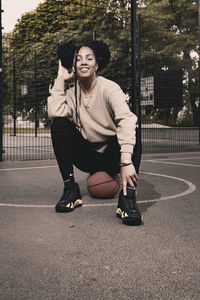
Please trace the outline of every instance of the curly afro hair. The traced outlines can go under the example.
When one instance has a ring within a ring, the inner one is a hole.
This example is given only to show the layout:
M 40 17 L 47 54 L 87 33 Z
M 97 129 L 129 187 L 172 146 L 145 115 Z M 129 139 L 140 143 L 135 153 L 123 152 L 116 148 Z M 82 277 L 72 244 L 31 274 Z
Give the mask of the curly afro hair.
M 105 42 L 101 41 L 91 41 L 77 45 L 76 45 L 74 41 L 70 40 L 72 41 L 61 43 L 58 47 L 57 53 L 58 57 L 61 61 L 62 64 L 65 68 L 70 69 L 72 68 L 74 56 L 80 49 L 81 48 L 85 46 L 91 48 L 93 51 L 98 65 L 98 69 L 99 71 L 106 67 L 110 60 L 110 52 L 109 48 Z
M 71 69 L 73 64 L 73 60 L 76 49 L 74 41 L 70 40 L 72 41 L 66 42 L 64 42 L 59 45 L 57 51 L 58 58 L 60 59 L 63 66 L 64 67 L 67 69 Z

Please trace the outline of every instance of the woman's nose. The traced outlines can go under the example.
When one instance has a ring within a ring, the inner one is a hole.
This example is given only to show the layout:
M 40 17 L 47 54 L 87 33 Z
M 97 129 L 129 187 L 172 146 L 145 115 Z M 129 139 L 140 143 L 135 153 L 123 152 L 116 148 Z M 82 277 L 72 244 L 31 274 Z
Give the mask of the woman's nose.
M 81 65 L 86 65 L 87 63 L 87 62 L 86 58 L 82 58 L 81 63 Z

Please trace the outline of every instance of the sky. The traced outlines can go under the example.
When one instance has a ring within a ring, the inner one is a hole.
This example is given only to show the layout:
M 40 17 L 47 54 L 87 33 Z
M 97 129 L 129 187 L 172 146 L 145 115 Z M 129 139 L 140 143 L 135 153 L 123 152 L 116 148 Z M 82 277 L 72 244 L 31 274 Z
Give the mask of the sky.
M 18 19 L 21 18 L 22 14 L 33 10 L 37 7 L 38 4 L 44 2 L 44 0 L 2 0 L 2 8 L 4 11 L 2 14 L 2 27 L 4 27 L 3 32 L 9 32 L 13 30 L 15 25 L 16 24 Z

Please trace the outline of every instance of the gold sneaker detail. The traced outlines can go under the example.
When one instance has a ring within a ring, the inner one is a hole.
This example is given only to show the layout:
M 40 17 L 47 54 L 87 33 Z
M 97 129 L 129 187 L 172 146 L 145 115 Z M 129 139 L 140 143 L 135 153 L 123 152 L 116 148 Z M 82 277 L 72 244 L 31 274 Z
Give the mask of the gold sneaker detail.
M 135 226 L 140 225 L 143 223 L 142 218 L 142 214 L 141 214 L 137 205 L 136 200 L 135 191 L 132 189 L 128 187 L 127 188 L 127 195 L 125 196 L 124 197 L 122 189 L 119 195 L 118 206 L 118 207 L 116 211 L 116 216 L 122 219 L 123 223 L 127 225 L 130 225 Z
M 68 208 L 74 208 L 74 206 L 72 202 L 69 203 L 65 206 Z
M 79 206 L 81 206 L 83 203 L 82 199 L 77 199 L 74 204 L 74 207 Z
M 116 215 L 119 217 L 121 217 L 122 213 L 122 210 L 119 208 L 117 208 L 116 211 Z
M 82 205 L 83 203 L 82 198 L 81 200 L 81 195 L 79 187 L 77 183 L 74 183 L 72 189 L 67 189 L 67 188 L 65 185 L 63 192 L 63 193 L 60 199 L 56 205 L 55 208 L 56 212 L 69 212 L 73 211 L 75 207 L 78 207 Z
M 123 211 L 122 214 L 121 218 L 122 216 L 122 219 L 128 217 L 128 214 L 127 213 Z

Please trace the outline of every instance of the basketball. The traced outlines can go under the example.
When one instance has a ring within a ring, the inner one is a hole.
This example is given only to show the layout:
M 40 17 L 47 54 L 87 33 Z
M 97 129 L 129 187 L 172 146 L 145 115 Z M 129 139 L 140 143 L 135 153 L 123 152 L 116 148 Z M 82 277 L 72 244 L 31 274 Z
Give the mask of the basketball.
M 119 192 L 120 186 L 120 182 L 119 177 L 117 174 L 112 177 L 107 173 L 103 171 L 99 171 L 90 176 L 87 180 L 87 188 L 90 195 L 91 196 L 94 198 L 107 199 L 112 198 Z

